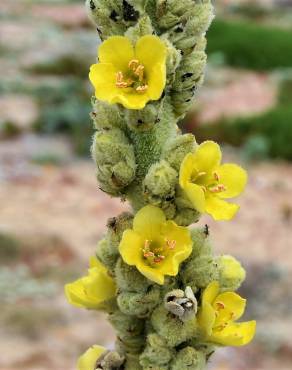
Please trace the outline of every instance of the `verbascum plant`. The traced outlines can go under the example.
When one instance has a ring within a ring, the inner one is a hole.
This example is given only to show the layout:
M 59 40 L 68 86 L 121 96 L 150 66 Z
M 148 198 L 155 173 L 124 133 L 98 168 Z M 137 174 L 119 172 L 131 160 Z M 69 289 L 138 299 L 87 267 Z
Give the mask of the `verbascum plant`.
M 109 219 L 105 236 L 98 244 L 96 256 L 91 258 L 88 275 L 66 286 L 66 296 L 73 306 L 106 311 L 117 334 L 116 346 L 113 352 L 95 344 L 81 356 L 78 362 L 78 370 L 204 370 L 216 346 L 241 346 L 250 342 L 255 334 L 255 321 L 237 322 L 244 312 L 246 301 L 235 293 L 245 278 L 245 271 L 239 262 L 231 256 L 214 256 L 207 227 L 189 227 L 199 220 L 201 215 L 207 213 L 216 220 L 231 220 L 240 207 L 225 200 L 239 196 L 243 192 L 247 179 L 246 171 L 234 164 L 221 164 L 221 149 L 215 142 L 207 141 L 198 146 L 193 135 L 180 133 L 177 124 L 193 104 L 196 92 L 204 80 L 206 32 L 213 18 L 213 9 L 210 0 L 86 0 L 89 16 L 95 24 L 102 42 L 99 47 L 97 63 L 91 66 L 89 77 L 94 89 L 92 117 L 96 131 L 92 147 L 92 155 L 96 165 L 97 177 L 101 191 L 130 203 L 132 211 Z

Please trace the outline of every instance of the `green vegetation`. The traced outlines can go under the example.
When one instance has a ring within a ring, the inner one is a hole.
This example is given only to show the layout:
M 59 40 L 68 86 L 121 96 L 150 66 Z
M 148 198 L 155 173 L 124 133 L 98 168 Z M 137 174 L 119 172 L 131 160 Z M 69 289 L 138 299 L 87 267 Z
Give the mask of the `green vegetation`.
M 61 86 L 44 86 L 35 92 L 40 108 L 40 116 L 35 126 L 40 132 L 52 134 L 57 132 L 66 133 L 71 139 L 77 154 L 82 155 L 89 155 L 90 142 L 93 131 L 89 116 L 92 107 L 88 101 L 89 94 L 86 83 L 82 79 L 76 78 L 67 78 Z
M 238 146 L 243 144 L 249 140 L 254 136 L 261 137 L 267 144 L 267 154 L 273 158 L 280 158 L 288 160 L 292 160 L 292 106 L 285 106 L 279 105 L 279 106 L 261 115 L 244 118 L 239 118 L 227 121 L 220 121 L 214 124 L 201 127 L 194 133 L 199 141 L 204 141 L 207 137 L 220 142 L 223 142 Z
M 245 21 L 227 21 L 218 19 L 213 23 L 208 32 L 208 54 L 222 52 L 225 58 L 226 63 L 231 66 L 257 70 L 271 70 L 277 68 L 292 67 L 292 30 L 286 30 L 271 26 L 261 26 Z

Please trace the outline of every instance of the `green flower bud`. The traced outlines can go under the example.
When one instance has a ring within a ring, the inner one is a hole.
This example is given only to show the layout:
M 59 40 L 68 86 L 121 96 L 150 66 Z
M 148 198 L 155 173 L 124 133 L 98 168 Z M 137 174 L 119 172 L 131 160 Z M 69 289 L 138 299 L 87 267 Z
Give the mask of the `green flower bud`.
M 206 365 L 206 359 L 205 354 L 191 347 L 186 347 L 177 353 L 173 362 L 171 365 L 170 369 L 173 370 L 201 370 L 205 369 Z
M 129 291 L 138 293 L 145 292 L 151 284 L 151 281 L 145 278 L 135 267 L 127 265 L 121 258 L 119 258 L 115 268 L 115 272 L 117 285 L 121 290 Z
M 123 370 L 142 370 L 142 368 L 139 363 L 139 356 L 137 355 L 130 354 L 128 353 L 126 357 L 125 369 Z M 143 370 L 145 370 L 144 368 Z
M 229 255 L 223 255 L 217 259 L 219 270 L 219 279 L 221 291 L 236 291 L 240 287 L 246 276 L 246 273 L 240 262 L 233 257 Z
M 141 4 L 143 0 L 133 2 L 133 0 L 86 0 L 86 4 L 89 16 L 92 21 L 96 24 L 99 35 L 102 40 L 104 40 L 110 36 L 115 35 L 122 35 L 126 32 L 127 28 L 136 24 L 139 19 L 141 11 Z
M 219 278 L 219 272 L 217 260 L 213 257 L 213 252 L 208 235 L 209 231 L 207 227 L 200 229 L 202 228 L 195 229 L 191 232 L 193 243 L 193 249 L 192 253 L 190 257 L 185 264 L 181 274 L 182 279 L 185 285 L 189 285 L 195 293 L 199 288 L 205 288 L 209 283 Z
M 140 357 L 140 364 L 145 368 L 153 369 L 157 366 L 161 366 L 166 365 L 171 361 L 175 352 L 173 349 L 168 347 L 165 342 L 163 338 L 158 335 L 154 333 L 150 333 L 147 338 L 147 343 L 144 351 Z
M 196 147 L 196 143 L 195 138 L 192 134 L 187 134 L 183 135 L 180 135 L 166 143 L 162 156 L 177 172 L 179 172 L 181 164 L 183 160 L 187 154 L 194 151 Z
M 118 295 L 117 301 L 119 307 L 122 312 L 128 315 L 134 315 L 140 318 L 145 318 L 149 316 L 152 312 L 155 307 L 159 304 L 160 296 L 160 289 L 155 286 L 151 287 L 146 293 L 122 292 Z
M 154 33 L 154 32 L 150 18 L 146 15 L 142 16 L 144 17 L 141 17 L 135 26 L 129 28 L 125 34 L 126 37 L 130 38 L 133 43 L 135 45 L 139 38 L 145 35 L 150 35 Z
M 162 160 L 162 161 L 158 162 L 151 166 L 145 178 L 144 183 L 144 191 L 147 197 L 151 198 L 152 194 L 155 197 L 162 198 L 169 197 L 173 197 L 175 193 L 175 187 L 177 183 L 178 179 L 178 174 L 166 161 Z
M 109 320 L 117 332 L 118 338 L 117 347 L 119 351 L 123 352 L 140 353 L 144 345 L 145 341 L 144 330 L 144 321 L 137 318 L 133 316 L 126 315 L 120 311 L 116 311 L 109 316 Z
M 98 259 L 113 273 L 119 257 L 119 252 L 118 247 L 123 234 L 124 230 L 132 228 L 132 224 L 133 216 L 129 213 L 125 212 L 118 216 L 119 217 L 110 218 L 107 223 L 108 231 L 106 237 L 99 242 L 98 245 L 96 254 Z
M 113 370 L 121 367 L 125 361 L 125 358 L 115 351 L 107 351 L 101 355 L 96 364 L 96 369 L 94 370 Z
M 125 125 L 124 120 L 118 106 L 109 104 L 105 102 L 100 101 L 93 97 L 92 100 L 93 112 L 92 110 L 91 117 L 93 121 L 94 127 L 98 130 L 106 130 L 114 128 L 123 128 Z
M 136 167 L 133 147 L 130 144 L 124 133 L 118 129 L 113 129 L 109 131 L 102 131 L 95 133 L 94 140 L 92 147 L 92 154 L 97 166 L 97 177 L 100 183 L 102 190 L 113 195 L 118 195 L 122 189 L 131 183 L 135 176 L 135 171 Z
M 127 124 L 130 129 L 138 132 L 150 130 L 154 125 L 160 122 L 160 102 L 152 102 L 151 104 L 147 104 L 144 109 L 138 110 L 125 110 L 125 117 Z
M 182 322 L 179 318 L 175 316 L 170 314 L 168 310 L 165 309 L 164 304 L 155 309 L 151 317 L 151 323 L 153 327 L 157 334 L 161 336 L 166 342 L 167 346 L 174 347 L 196 336 L 197 335 L 197 331 L 196 318 L 192 319 L 187 322 Z

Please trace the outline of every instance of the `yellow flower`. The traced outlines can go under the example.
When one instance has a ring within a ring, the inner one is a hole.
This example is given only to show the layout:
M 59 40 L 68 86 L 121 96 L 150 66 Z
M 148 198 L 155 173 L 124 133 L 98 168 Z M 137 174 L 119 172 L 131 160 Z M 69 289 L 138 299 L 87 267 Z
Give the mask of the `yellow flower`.
M 104 302 L 114 297 L 115 296 L 116 288 L 114 280 L 109 276 L 106 268 L 93 256 L 90 261 L 90 267 L 88 271 L 88 275 L 79 279 L 72 283 L 65 285 L 65 293 L 68 300 L 71 304 L 77 307 L 81 307 L 91 309 L 97 309 L 102 308 Z
M 242 298 L 234 292 L 227 292 L 219 294 L 219 286 L 218 282 L 211 282 L 204 292 L 202 299 L 202 305 L 198 315 L 198 322 L 206 338 L 209 342 L 230 346 L 242 346 L 248 344 L 254 337 L 256 329 L 256 322 L 252 321 L 240 323 L 236 323 L 234 322 L 243 315 L 246 304 L 246 300 Z
M 135 265 L 138 270 L 147 278 L 161 285 L 164 284 L 164 275 L 176 276 L 178 273 L 179 264 L 190 256 L 192 249 L 192 243 L 189 230 L 187 228 L 178 226 L 172 221 L 167 221 L 163 211 L 159 208 L 149 205 L 141 209 L 136 215 L 133 222 L 133 230 L 128 229 L 124 233 L 119 248 L 120 253 L 124 261 L 129 265 Z
M 247 180 L 247 174 L 242 168 L 234 164 L 226 164 L 220 165 L 222 155 L 219 145 L 211 141 L 207 141 L 199 145 L 195 152 L 187 154 L 181 165 L 179 182 L 181 187 L 184 191 L 192 203 L 195 209 L 202 213 L 208 213 L 216 220 L 228 220 L 232 219 L 240 207 L 235 204 L 226 202 L 224 199 L 236 197 L 242 193 L 245 187 Z
M 89 77 L 95 89 L 95 95 L 97 99 L 109 102 L 110 104 L 119 103 L 129 109 L 143 109 L 148 101 L 160 99 L 166 83 L 166 47 L 159 37 L 151 35 L 147 35 L 140 38 L 134 47 L 129 39 L 123 36 L 112 36 L 102 43 L 98 53 L 99 63 L 91 66 Z
M 91 347 L 79 358 L 77 365 L 78 370 L 95 370 L 97 361 L 100 357 L 106 350 L 106 349 L 100 346 L 96 345 L 95 345 Z

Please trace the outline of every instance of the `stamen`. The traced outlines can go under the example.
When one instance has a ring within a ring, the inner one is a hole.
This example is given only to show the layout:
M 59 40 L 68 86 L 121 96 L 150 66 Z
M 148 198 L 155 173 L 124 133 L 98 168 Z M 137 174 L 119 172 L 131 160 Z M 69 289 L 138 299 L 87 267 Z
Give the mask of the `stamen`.
M 135 72 L 137 68 L 139 65 L 139 60 L 135 59 L 134 59 L 129 62 L 128 67 Z
M 209 187 L 209 191 L 213 193 L 219 193 L 223 191 L 226 191 L 226 187 L 222 184 L 218 184 L 218 185 L 211 187 Z
M 128 82 L 124 81 L 124 77 L 122 72 L 121 71 L 117 73 L 116 78 L 116 86 L 119 88 L 125 88 L 131 85 L 128 84 Z
M 144 76 L 144 67 L 143 65 L 139 65 L 134 72 L 136 76 L 137 75 L 139 78 L 139 82 L 143 82 Z
M 204 176 L 208 173 L 201 171 L 203 172 L 199 172 L 197 176 L 198 177 Z
M 217 309 L 220 310 L 221 310 L 225 308 L 225 304 L 222 302 L 216 302 Z
M 168 240 L 167 238 L 166 243 L 167 247 L 172 250 L 175 248 L 176 244 L 176 240 Z
M 214 172 L 213 175 L 216 181 L 220 181 L 220 178 L 218 173 L 216 172 Z
M 165 256 L 161 255 L 157 255 L 159 256 L 155 257 L 153 261 L 155 262 L 153 263 L 158 263 L 162 262 L 165 258 Z
M 141 85 L 143 86 L 138 86 L 136 89 L 137 92 L 139 93 L 143 93 L 148 90 L 148 85 Z

